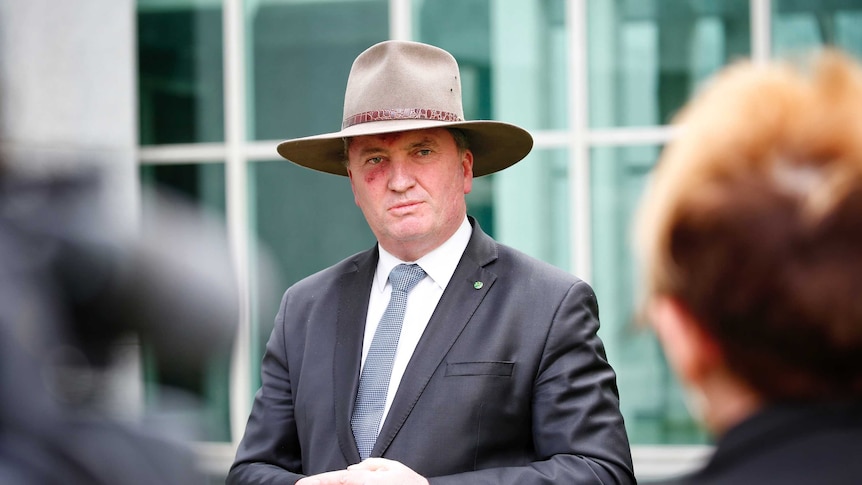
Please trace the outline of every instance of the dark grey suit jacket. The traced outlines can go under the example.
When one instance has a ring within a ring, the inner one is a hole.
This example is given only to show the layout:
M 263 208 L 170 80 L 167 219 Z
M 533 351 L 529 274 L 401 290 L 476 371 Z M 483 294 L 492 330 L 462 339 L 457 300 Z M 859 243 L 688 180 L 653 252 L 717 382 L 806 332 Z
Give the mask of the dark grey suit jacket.
M 786 403 L 770 405 L 732 428 L 718 441 L 715 452 L 703 468 L 689 475 L 670 480 L 650 482 L 656 485 L 758 485 L 770 484 L 791 485 L 857 485 L 862 482 L 862 401 L 856 402 L 814 403 Z
M 471 219 L 473 235 L 408 365 L 372 454 L 401 462 L 429 479 L 432 484 L 573 484 L 634 482 L 629 444 L 619 407 L 615 377 L 596 332 L 599 327 L 597 301 L 589 285 L 568 273 L 495 242 Z M 362 344 L 369 293 L 378 258 L 377 248 L 358 254 L 295 284 L 285 293 L 262 364 L 262 383 L 227 483 L 292 483 L 305 475 L 340 469 L 360 461 L 349 422 L 358 385 Z

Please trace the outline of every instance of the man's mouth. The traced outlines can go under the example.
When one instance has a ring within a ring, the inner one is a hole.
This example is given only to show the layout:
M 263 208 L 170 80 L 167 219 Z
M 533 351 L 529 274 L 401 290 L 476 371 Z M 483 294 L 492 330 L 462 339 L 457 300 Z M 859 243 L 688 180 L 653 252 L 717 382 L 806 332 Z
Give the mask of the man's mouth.
M 398 213 L 403 212 L 408 212 L 419 206 L 422 203 L 418 201 L 411 201 L 397 204 L 393 206 L 389 209 L 391 213 L 392 212 Z

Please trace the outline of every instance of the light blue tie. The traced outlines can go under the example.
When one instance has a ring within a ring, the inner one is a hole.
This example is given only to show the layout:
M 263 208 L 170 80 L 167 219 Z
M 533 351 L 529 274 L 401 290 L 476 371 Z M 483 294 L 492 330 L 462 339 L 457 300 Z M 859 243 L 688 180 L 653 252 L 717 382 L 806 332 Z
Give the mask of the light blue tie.
M 369 457 L 375 443 L 384 408 L 391 375 L 393 362 L 401 331 L 408 294 L 425 276 L 425 272 L 416 264 L 399 264 L 390 272 L 389 279 L 392 285 L 392 293 L 387 307 L 374 334 L 361 374 L 358 391 L 351 420 L 351 426 L 362 460 Z

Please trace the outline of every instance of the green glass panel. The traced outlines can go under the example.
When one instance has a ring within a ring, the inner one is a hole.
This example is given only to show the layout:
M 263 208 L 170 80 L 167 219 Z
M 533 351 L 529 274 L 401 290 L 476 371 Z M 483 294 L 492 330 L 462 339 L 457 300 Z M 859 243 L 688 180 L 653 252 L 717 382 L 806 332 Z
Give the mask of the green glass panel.
M 570 203 L 568 177 L 569 151 L 561 149 L 534 149 L 526 158 L 515 165 L 492 175 L 494 195 L 492 236 L 502 243 L 509 245 L 530 255 L 564 269 L 570 268 L 570 256 L 573 250 L 569 234 Z
M 372 44 L 386 40 L 388 33 L 388 2 L 384 0 L 291 1 L 275 0 L 262 0 L 247 6 L 249 59 L 248 84 L 250 90 L 249 134 L 252 138 L 260 140 L 289 138 L 338 131 L 342 121 L 344 92 L 350 68 L 355 57 Z
M 772 29 L 773 51 L 776 56 L 792 56 L 826 45 L 839 47 L 857 58 L 862 60 L 862 3 L 857 0 L 772 0 Z
M 222 141 L 224 137 L 222 35 L 222 13 L 220 2 L 196 2 L 189 0 L 138 0 L 137 7 L 139 118 L 139 136 L 142 145 Z
M 203 164 L 185 163 L 183 164 L 157 165 L 141 165 L 140 170 L 141 183 L 145 187 L 152 187 L 179 194 L 194 204 L 207 211 L 219 214 L 224 218 L 225 210 L 225 168 L 223 163 L 211 163 Z
M 197 382 L 173 382 L 159 372 L 158 364 L 150 360 L 148 351 L 145 346 L 143 350 L 147 398 L 147 403 L 155 403 L 161 401 L 165 392 L 173 388 L 180 389 L 201 400 L 201 405 L 191 418 L 200 432 L 200 439 L 207 441 L 231 441 L 229 415 L 229 383 L 230 361 L 227 355 L 218 357 L 208 364 L 205 372 Z M 207 212 L 224 217 L 225 207 L 224 166 L 220 163 L 210 164 L 149 165 L 140 167 L 141 182 L 145 189 L 155 189 L 181 197 L 191 204 Z M 144 197 L 150 196 L 145 192 Z
M 593 284 L 599 301 L 602 326 L 601 334 L 611 363 L 617 371 L 622 410 L 632 444 L 698 444 L 706 442 L 706 434 L 692 418 L 685 405 L 682 388 L 668 367 L 658 342 L 652 333 L 635 319 L 641 295 L 637 286 L 638 277 L 632 253 L 630 229 L 648 174 L 659 154 L 660 146 L 634 146 L 630 147 L 594 148 L 591 153 L 591 187 Z
M 630 126 L 653 126 L 666 124 L 703 81 L 733 59 L 750 56 L 750 4 L 745 0 L 590 0 L 588 4 L 588 47 L 589 124 L 595 128 Z
M 252 311 L 252 337 L 251 368 L 252 388 L 256 390 L 260 383 L 259 368 L 265 344 L 269 336 L 282 294 L 288 286 L 355 253 L 373 247 L 375 240 L 361 212 L 355 204 L 348 178 L 316 172 L 285 161 L 260 161 L 249 164 L 250 231 L 259 248 L 251 257 Z
M 492 119 L 519 124 L 529 129 L 561 129 L 567 126 L 568 73 L 566 60 L 567 44 L 565 21 L 565 2 L 561 0 L 509 0 L 501 3 L 489 0 L 412 0 L 414 39 L 440 47 L 453 54 L 461 70 L 465 119 Z

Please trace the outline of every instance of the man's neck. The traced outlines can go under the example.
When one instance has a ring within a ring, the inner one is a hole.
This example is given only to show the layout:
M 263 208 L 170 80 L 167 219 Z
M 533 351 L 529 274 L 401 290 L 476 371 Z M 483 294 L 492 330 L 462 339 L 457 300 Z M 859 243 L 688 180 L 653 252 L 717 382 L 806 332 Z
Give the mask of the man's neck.
M 711 379 L 701 388 L 706 402 L 703 411 L 703 418 L 708 429 L 715 435 L 721 435 L 734 426 L 749 417 L 762 408 L 764 404 L 762 398 L 743 382 L 733 376 L 727 371 L 725 375 Z

